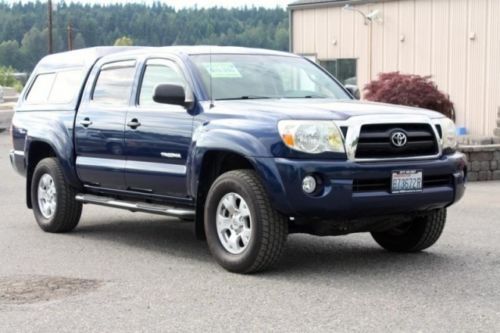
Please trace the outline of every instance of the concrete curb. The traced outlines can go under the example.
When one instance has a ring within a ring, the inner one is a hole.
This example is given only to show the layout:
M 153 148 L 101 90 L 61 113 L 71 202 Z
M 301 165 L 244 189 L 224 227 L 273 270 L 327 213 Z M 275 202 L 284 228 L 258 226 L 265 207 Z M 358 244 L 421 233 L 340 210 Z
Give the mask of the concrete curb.
M 3 132 L 9 128 L 14 114 L 13 110 L 0 110 L 0 133 Z

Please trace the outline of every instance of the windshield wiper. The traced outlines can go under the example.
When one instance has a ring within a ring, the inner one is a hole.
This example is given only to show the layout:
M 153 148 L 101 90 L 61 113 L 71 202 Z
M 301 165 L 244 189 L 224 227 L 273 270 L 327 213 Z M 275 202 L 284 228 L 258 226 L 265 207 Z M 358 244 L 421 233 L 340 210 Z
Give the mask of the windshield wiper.
M 324 99 L 329 97 L 317 95 L 296 96 L 264 96 L 252 95 L 248 95 L 246 96 L 226 98 L 215 99 L 219 101 L 241 100 L 262 99 L 304 99 L 319 98 Z
M 248 95 L 246 96 L 237 97 L 231 98 L 224 98 L 216 99 L 220 101 L 229 100 L 241 100 L 258 99 L 271 99 L 276 97 L 264 96 L 252 95 Z
M 306 99 L 315 98 L 319 98 L 323 99 L 328 97 L 325 96 L 315 95 L 308 95 L 304 96 L 291 96 L 289 97 L 287 96 L 283 98 L 290 99 Z

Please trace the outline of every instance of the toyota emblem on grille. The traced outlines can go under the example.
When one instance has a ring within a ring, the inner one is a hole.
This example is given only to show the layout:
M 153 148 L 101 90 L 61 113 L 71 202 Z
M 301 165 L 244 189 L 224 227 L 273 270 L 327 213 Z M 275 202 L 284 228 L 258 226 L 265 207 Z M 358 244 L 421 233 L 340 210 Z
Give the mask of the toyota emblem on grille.
M 404 133 L 400 131 L 396 131 L 398 132 L 394 132 L 391 136 L 391 141 L 394 146 L 400 148 L 404 147 L 407 143 L 407 135 Z

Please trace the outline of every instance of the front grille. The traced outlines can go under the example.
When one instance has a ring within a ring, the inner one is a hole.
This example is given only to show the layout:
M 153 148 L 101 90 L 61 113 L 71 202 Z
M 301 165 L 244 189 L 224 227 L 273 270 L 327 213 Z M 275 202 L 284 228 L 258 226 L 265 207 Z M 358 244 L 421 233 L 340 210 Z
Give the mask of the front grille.
M 361 192 L 384 191 L 389 192 L 390 190 L 391 179 L 355 179 L 353 182 L 353 192 Z
M 423 180 L 423 184 L 424 188 L 427 187 L 435 187 L 448 186 L 452 184 L 453 179 L 451 175 L 437 175 L 435 176 L 425 176 Z
M 438 143 L 432 127 L 428 124 L 368 124 L 361 127 L 355 158 L 404 158 L 435 155 L 439 153 Z M 402 147 L 396 147 L 391 141 L 391 135 L 396 132 L 401 132 L 405 134 L 407 138 L 406 144 Z
M 391 178 L 383 178 L 379 179 L 353 179 L 353 192 L 390 192 L 391 188 Z M 451 186 L 453 180 L 451 175 L 435 175 L 431 176 L 423 176 L 423 189 L 435 187 Z

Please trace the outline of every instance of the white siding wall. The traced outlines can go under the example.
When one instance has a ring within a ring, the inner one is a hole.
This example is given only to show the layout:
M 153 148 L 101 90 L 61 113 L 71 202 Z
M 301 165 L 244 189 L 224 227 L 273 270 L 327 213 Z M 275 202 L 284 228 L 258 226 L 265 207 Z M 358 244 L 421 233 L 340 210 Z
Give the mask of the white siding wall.
M 388 0 L 375 3 L 355 6 L 366 13 L 378 9 L 382 12 L 383 23 L 373 23 L 372 29 L 371 73 L 369 44 L 370 36 L 370 27 L 363 24 L 362 15 L 336 7 L 296 10 L 292 11 L 293 29 L 293 52 L 303 54 L 314 54 L 321 60 L 344 58 L 358 58 L 358 80 L 361 88 L 380 72 L 396 71 L 426 75 L 431 75 L 441 90 L 449 93 L 456 106 L 458 125 L 467 127 L 472 134 L 491 135 L 496 125 L 497 111 L 500 107 L 500 0 Z

